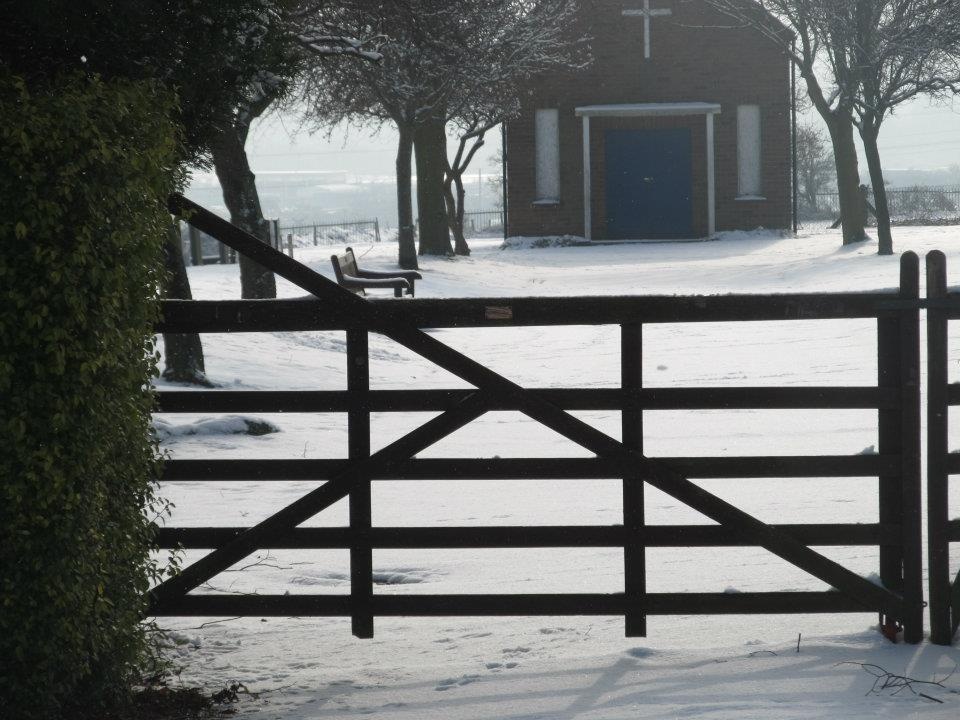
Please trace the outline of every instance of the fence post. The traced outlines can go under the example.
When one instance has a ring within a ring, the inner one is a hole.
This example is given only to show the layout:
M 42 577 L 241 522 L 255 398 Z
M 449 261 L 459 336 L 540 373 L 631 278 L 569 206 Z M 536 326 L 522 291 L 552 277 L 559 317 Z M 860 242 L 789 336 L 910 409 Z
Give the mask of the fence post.
M 951 582 L 949 562 L 949 503 L 947 462 L 948 446 L 948 325 L 949 314 L 945 305 L 947 298 L 946 257 L 941 251 L 932 251 L 926 258 L 928 308 L 927 315 L 928 370 L 927 377 L 927 446 L 928 450 L 927 479 L 927 492 L 930 632 L 931 643 L 948 646 L 952 643 L 953 631 L 951 612 Z
M 190 246 L 191 264 L 195 266 L 199 266 L 203 264 L 202 242 L 199 231 L 193 226 L 188 224 L 188 233 Z
M 381 241 L 381 236 L 379 222 L 378 218 L 374 219 L 375 227 L 375 241 L 380 244 Z
M 316 223 L 313 227 L 313 245 L 316 246 L 318 245 L 318 229 L 316 225 Z
M 624 580 L 626 607 L 625 616 L 626 637 L 647 637 L 646 598 L 644 479 L 634 472 L 623 475 L 624 554 Z M 625 446 L 639 452 L 643 452 L 643 412 L 639 402 L 638 392 L 643 388 L 642 369 L 642 326 L 639 322 L 621 325 L 621 384 L 623 392 L 622 427 L 622 439 Z
M 374 637 L 374 620 L 372 612 L 373 593 L 371 532 L 372 520 L 371 482 L 369 478 L 358 478 L 349 496 L 351 586 L 352 632 L 357 638 L 368 639 Z M 348 412 L 348 454 L 351 461 L 370 457 L 370 416 L 368 400 L 369 384 L 369 337 L 366 330 L 352 329 L 347 331 L 347 383 L 351 408 Z
M 294 251 L 293 234 L 288 232 L 287 241 L 288 253 L 291 258 L 295 257 L 294 256 Z
M 274 249 L 281 250 L 282 248 L 282 240 L 279 228 L 279 219 L 269 219 L 269 224 L 270 244 Z
M 901 489 L 903 540 L 903 594 L 905 606 L 904 638 L 907 643 L 916 644 L 923 640 L 924 603 L 923 574 L 921 436 L 921 407 L 920 386 L 921 382 L 919 280 L 919 259 L 915 252 L 907 252 L 902 255 L 900 293 L 905 308 L 901 311 L 901 339 L 900 344 L 901 364 L 900 388 L 902 421 L 901 466 Z

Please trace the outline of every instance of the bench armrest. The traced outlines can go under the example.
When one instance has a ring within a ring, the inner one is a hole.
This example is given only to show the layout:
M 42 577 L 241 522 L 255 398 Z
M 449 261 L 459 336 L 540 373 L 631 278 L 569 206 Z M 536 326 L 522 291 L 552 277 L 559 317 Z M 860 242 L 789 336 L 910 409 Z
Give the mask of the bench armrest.
M 408 282 L 408 286 L 402 289 L 396 289 L 395 293 L 396 297 L 402 297 L 403 289 L 411 296 L 415 296 L 415 281 L 423 278 L 419 272 L 413 271 L 397 271 L 389 272 L 362 270 L 358 268 L 357 272 L 360 277 L 373 280 L 380 279 L 401 279 Z

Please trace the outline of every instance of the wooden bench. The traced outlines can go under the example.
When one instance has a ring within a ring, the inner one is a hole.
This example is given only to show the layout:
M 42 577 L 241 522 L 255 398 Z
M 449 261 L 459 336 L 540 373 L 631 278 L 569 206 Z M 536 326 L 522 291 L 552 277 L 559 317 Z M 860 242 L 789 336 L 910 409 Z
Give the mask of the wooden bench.
M 338 284 L 360 295 L 366 295 L 365 289 L 393 288 L 394 296 L 398 298 L 402 297 L 405 291 L 409 296 L 415 296 L 415 281 L 423 278 L 421 274 L 415 271 L 382 272 L 362 270 L 358 267 L 353 250 L 348 247 L 343 255 L 331 255 L 331 260 Z

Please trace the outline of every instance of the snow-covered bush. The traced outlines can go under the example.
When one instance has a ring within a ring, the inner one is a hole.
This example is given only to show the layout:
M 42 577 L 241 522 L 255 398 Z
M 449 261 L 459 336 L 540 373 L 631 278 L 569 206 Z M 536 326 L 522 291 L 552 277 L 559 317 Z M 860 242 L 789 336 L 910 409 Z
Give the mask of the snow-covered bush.
M 180 141 L 169 120 L 174 100 L 152 84 L 104 80 L 76 75 L 46 82 L 40 89 L 0 69 L 0 193 L 4 209 L 0 222 L 0 692 L 3 718 L 102 717 L 120 701 L 149 645 L 141 620 L 150 581 L 160 571 L 150 555 L 154 516 L 160 507 L 153 493 L 160 460 L 149 430 L 152 402 L 148 384 L 157 364 L 151 338 L 162 274 L 161 239 L 170 222 L 164 201 L 172 187 Z

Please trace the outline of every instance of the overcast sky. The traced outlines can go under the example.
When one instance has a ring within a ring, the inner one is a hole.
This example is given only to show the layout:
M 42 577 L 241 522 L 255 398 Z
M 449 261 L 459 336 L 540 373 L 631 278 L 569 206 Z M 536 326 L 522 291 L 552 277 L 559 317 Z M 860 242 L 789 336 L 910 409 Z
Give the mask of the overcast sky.
M 395 170 L 397 136 L 391 127 L 385 127 L 378 132 L 363 128 L 339 128 L 328 141 L 324 132 L 311 134 L 305 130 L 299 130 L 299 120 L 293 115 L 279 116 L 275 115 L 262 120 L 252 129 L 247 148 L 253 171 L 345 171 L 352 174 L 394 176 Z M 494 171 L 495 158 L 500 146 L 500 130 L 496 130 L 488 134 L 487 143 L 471 165 L 471 174 L 475 176 L 479 168 L 486 176 Z

